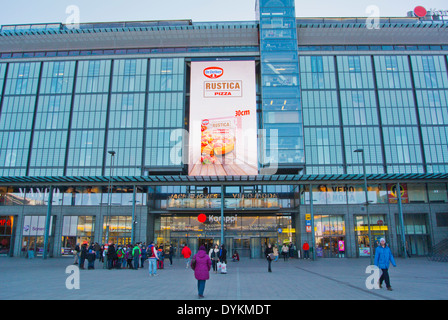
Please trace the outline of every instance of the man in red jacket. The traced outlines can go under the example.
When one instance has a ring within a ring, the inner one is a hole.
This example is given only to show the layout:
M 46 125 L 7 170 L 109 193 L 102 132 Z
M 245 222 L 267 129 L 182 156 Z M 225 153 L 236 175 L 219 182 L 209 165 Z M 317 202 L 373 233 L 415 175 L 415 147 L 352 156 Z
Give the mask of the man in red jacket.
M 305 241 L 303 245 L 304 257 L 304 259 L 309 259 L 309 244 Z
M 185 244 L 181 252 L 186 261 L 186 269 L 190 268 L 189 267 L 190 262 L 191 258 L 191 251 L 187 245 Z

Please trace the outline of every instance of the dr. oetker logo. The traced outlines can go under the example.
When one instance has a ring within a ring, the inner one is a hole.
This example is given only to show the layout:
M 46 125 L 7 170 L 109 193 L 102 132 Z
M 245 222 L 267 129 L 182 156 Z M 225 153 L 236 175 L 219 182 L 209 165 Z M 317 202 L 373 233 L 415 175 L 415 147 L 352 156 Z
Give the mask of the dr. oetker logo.
M 215 79 L 220 77 L 223 75 L 224 71 L 222 68 L 218 67 L 209 67 L 205 69 L 204 68 L 203 75 L 211 79 Z

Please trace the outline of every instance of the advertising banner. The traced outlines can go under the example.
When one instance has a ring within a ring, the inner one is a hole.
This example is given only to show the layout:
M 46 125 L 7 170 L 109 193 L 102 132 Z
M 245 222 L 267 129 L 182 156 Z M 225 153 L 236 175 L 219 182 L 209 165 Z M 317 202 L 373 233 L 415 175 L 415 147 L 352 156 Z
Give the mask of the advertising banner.
M 258 175 L 257 130 L 256 95 L 255 61 L 192 61 L 191 66 L 189 151 L 189 175 L 197 176 Z
M 395 184 L 388 184 L 387 186 L 389 201 L 389 203 L 398 203 L 397 185 Z M 408 195 L 407 186 L 406 184 L 400 184 L 400 188 L 401 200 L 402 203 L 409 203 Z

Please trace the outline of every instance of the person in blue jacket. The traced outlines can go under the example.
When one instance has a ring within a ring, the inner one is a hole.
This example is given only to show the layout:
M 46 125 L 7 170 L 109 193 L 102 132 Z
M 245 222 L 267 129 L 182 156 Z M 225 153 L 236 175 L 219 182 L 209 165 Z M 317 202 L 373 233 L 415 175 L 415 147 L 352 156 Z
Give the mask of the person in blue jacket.
M 382 270 L 382 274 L 379 280 L 379 285 L 381 289 L 382 285 L 382 282 L 385 281 L 387 290 L 392 291 L 390 283 L 390 278 L 388 272 L 389 266 L 391 262 L 394 267 L 397 267 L 390 248 L 386 244 L 385 238 L 380 238 L 380 245 L 376 248 L 374 265 Z

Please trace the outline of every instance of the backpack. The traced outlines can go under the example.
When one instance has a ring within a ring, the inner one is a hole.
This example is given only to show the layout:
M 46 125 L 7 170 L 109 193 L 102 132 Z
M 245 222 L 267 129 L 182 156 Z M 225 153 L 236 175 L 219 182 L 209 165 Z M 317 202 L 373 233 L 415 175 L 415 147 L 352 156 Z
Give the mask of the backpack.
M 120 249 L 117 251 L 117 257 L 121 259 L 122 257 L 123 259 L 123 254 L 124 256 L 123 251 L 124 250 Z

